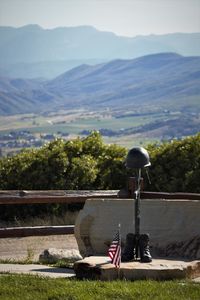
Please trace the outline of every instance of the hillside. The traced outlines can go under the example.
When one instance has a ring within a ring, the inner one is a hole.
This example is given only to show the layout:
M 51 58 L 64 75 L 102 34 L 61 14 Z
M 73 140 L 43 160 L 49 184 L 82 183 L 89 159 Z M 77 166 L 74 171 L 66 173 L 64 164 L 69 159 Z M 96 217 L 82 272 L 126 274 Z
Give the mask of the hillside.
M 116 60 L 109 63 L 93 66 L 83 65 L 66 73 L 47 83 L 46 87 L 49 92 L 62 95 L 68 101 L 66 105 L 87 105 L 91 107 L 119 107 L 131 107 L 139 104 L 142 105 L 159 103 L 161 105 L 167 102 L 171 103 L 184 97 L 200 96 L 200 57 L 185 57 L 172 53 L 164 53 L 162 54 L 151 55 L 132 60 Z
M 107 107 L 113 110 L 127 110 L 145 107 L 154 106 L 173 109 L 188 110 L 195 111 L 199 108 L 200 84 L 200 57 L 184 57 L 180 55 L 172 53 L 163 53 L 161 54 L 150 55 L 131 60 L 115 60 L 108 63 L 100 64 L 94 66 L 82 65 L 67 72 L 50 81 L 28 80 L 15 80 L 7 78 L 0 78 L 0 114 L 12 114 L 28 112 L 38 112 L 81 107 L 93 109 L 94 110 Z
M 131 59 L 145 55 L 166 52 L 174 52 L 186 56 L 196 56 L 200 55 L 200 33 L 192 33 L 190 34 L 180 33 L 161 35 L 138 36 L 131 38 L 118 36 L 113 33 L 100 31 L 90 26 L 70 27 L 60 27 L 53 29 L 44 29 L 37 25 L 30 25 L 19 28 L 7 27 L 0 27 L 0 75 L 11 77 L 35 78 L 37 77 L 52 78 L 66 71 L 82 64 L 89 64 L 91 65 L 116 59 Z
M 46 102 L 51 101 L 51 105 L 53 102 L 54 96 L 50 95 L 43 87 L 43 82 L 39 80 L 21 79 L 13 79 L 5 77 L 0 77 L 0 115 L 13 114 L 23 113 L 30 112 L 37 112 L 41 109 L 45 109 Z M 36 106 L 39 105 L 40 107 Z

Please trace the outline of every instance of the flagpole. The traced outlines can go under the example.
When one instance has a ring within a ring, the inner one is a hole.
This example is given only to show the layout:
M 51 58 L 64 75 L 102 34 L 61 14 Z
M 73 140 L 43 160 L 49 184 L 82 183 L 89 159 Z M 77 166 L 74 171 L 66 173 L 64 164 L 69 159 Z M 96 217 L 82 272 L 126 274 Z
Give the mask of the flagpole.
M 121 259 L 121 225 L 119 222 L 118 226 L 119 234 L 119 239 L 120 253 L 120 260 L 118 270 L 118 279 L 120 279 L 120 273 Z

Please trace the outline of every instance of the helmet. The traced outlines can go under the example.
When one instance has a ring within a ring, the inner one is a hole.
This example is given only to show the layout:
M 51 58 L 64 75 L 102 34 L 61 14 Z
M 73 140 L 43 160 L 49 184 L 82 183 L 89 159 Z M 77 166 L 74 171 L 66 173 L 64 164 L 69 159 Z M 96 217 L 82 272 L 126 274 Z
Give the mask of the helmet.
M 126 159 L 125 163 L 126 167 L 131 169 L 134 168 L 138 168 L 138 169 L 152 165 L 151 164 L 149 159 L 149 155 L 147 151 L 147 150 L 142 147 L 135 147 L 130 150 L 129 151 L 127 156 Z

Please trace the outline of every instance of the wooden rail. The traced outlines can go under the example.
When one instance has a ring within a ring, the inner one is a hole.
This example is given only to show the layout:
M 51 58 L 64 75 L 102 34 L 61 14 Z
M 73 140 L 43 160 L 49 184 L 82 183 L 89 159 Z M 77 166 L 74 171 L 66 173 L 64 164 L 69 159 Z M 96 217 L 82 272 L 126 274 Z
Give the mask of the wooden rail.
M 164 199 L 175 200 L 181 199 L 184 200 L 200 200 L 200 194 L 196 193 L 185 193 L 179 192 L 175 193 L 159 192 L 149 192 L 145 191 L 147 192 L 141 192 L 141 198 L 144 199 L 161 199 L 166 200 Z
M 84 203 L 87 199 L 92 198 L 105 198 L 109 199 L 113 198 L 117 198 L 121 199 L 126 198 L 133 198 L 133 193 L 127 190 L 109 190 L 87 191 L 63 191 L 59 190 L 55 191 L 50 191 L 0 191 L 0 205 L 27 204 L 34 204 L 57 203 Z M 142 191 L 141 194 L 141 199 L 179 199 L 196 200 L 200 200 L 200 194 L 190 193 L 174 193 L 152 192 L 146 192 Z
M 38 204 L 47 203 L 83 203 L 89 198 L 117 198 L 118 196 L 118 192 L 120 191 L 112 190 L 107 191 L 105 190 L 101 190 L 97 191 L 0 191 L 0 204 L 33 204 L 40 203 Z
M 66 226 L 45 226 L 25 227 L 20 227 L 4 228 L 0 228 L 0 238 L 18 237 L 37 236 L 57 235 L 74 234 L 74 225 L 70 225 Z

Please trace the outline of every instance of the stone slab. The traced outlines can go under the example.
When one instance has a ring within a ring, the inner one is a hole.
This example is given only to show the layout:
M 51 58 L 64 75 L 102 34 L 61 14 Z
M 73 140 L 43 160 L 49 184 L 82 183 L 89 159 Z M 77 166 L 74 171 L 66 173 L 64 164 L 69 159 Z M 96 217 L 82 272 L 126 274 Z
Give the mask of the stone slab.
M 181 279 L 191 279 L 196 278 L 200 276 L 200 260 L 192 261 L 188 261 L 164 259 L 153 259 L 151 263 L 142 263 L 139 261 L 134 261 L 123 263 L 121 263 L 120 269 L 116 268 L 113 264 L 110 263 L 110 259 L 105 256 L 90 256 L 78 261 L 74 265 L 74 270 L 77 278 L 82 279 L 112 280 L 120 279 L 133 280 L 151 279 L 158 280 Z

